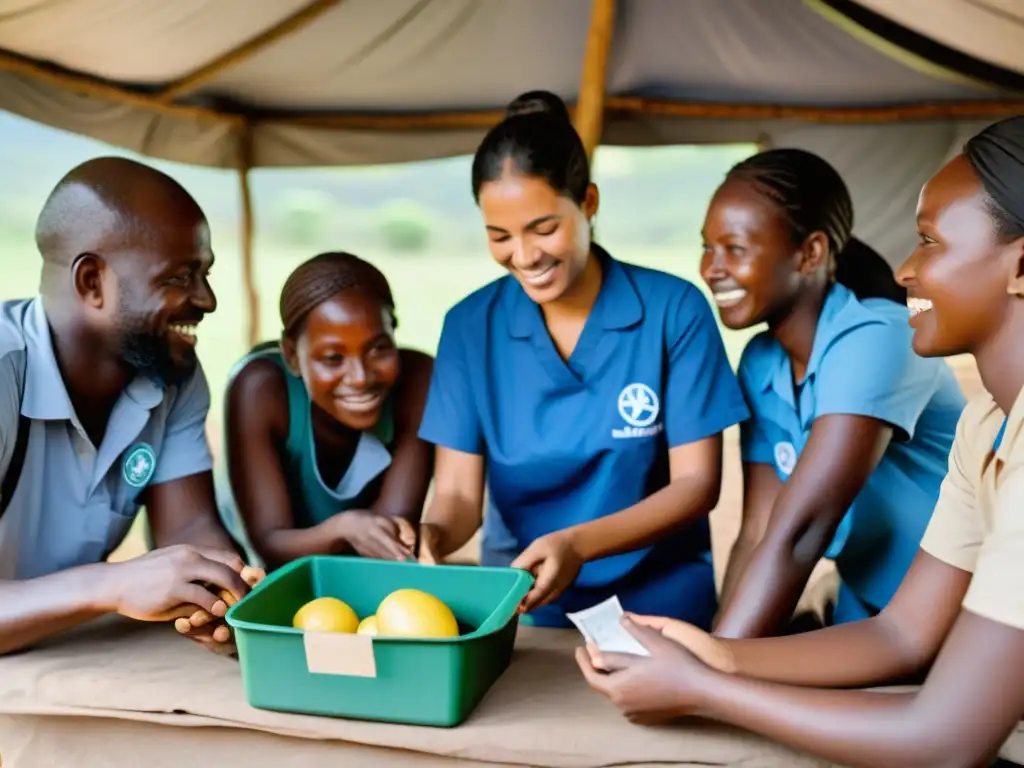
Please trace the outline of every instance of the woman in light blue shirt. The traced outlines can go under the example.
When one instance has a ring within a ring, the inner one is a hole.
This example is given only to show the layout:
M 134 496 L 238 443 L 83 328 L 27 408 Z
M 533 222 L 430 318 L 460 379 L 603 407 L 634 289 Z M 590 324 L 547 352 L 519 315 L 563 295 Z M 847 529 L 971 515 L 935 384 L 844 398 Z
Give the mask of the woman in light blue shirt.
M 911 564 L 936 501 L 964 399 L 950 367 L 941 359 L 920 357 L 912 350 L 906 295 L 883 258 L 852 235 L 854 207 L 839 173 L 820 157 L 799 149 L 777 149 L 757 154 L 733 167 L 711 201 L 703 229 L 702 275 L 712 291 L 723 324 L 738 330 L 766 323 L 768 329 L 751 339 L 742 356 L 738 374 L 752 417 L 741 426 L 744 490 L 743 524 L 727 569 L 716 633 L 730 638 L 774 634 L 785 626 L 816 563 L 824 555 L 835 560 L 841 583 L 832 621 L 839 623 L 874 615 L 887 604 Z

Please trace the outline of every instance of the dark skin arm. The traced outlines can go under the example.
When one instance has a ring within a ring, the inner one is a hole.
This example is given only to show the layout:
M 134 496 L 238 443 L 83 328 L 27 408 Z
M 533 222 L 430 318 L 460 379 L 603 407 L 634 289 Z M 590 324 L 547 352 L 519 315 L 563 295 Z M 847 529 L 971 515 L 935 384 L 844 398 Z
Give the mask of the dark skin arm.
M 380 495 L 371 510 L 376 514 L 402 518 L 416 527 L 423 514 L 424 506 L 433 471 L 434 450 L 432 445 L 420 439 L 418 433 L 426 403 L 433 367 L 433 357 L 413 350 L 403 349 L 401 353 L 402 376 L 398 385 L 396 401 L 396 441 L 391 465 L 384 480 Z
M 227 437 L 229 445 L 229 471 L 233 492 L 254 547 L 271 569 L 306 555 L 343 553 L 353 547 L 364 554 L 399 559 L 411 556 L 415 533 L 413 524 L 421 513 L 430 479 L 432 449 L 416 437 L 429 383 L 432 359 L 423 354 L 402 350 L 403 371 L 396 411 L 396 448 L 379 497 L 372 511 L 350 511 L 334 516 L 316 526 L 305 529 L 295 528 L 288 484 L 282 467 L 284 446 L 288 431 L 287 391 L 284 376 L 277 367 L 263 361 L 254 361 L 238 374 L 228 394 Z
M 0 581 L 0 654 L 24 648 L 107 613 L 117 613 L 145 621 L 173 621 L 204 611 L 212 617 L 225 615 L 227 606 L 217 593 L 224 589 L 240 600 L 250 589 L 241 576 L 243 564 L 230 537 L 219 524 L 214 504 L 212 476 L 208 471 L 151 487 L 144 496 L 157 550 L 122 563 L 96 563 L 24 581 Z M 211 623 L 209 631 L 193 637 L 209 646 L 218 646 Z M 225 633 L 216 639 L 222 644 L 230 635 Z M 215 591 L 206 590 L 199 582 L 210 584 Z
M 740 531 L 729 555 L 720 598 L 722 607 L 731 603 L 738 583 L 755 549 L 765 534 L 774 504 L 783 486 L 773 466 L 768 464 L 744 462 L 742 467 L 743 475 L 743 505 Z
M 970 574 L 947 564 L 920 550 L 900 587 L 886 608 L 877 617 L 787 637 L 712 641 L 728 650 L 730 671 L 742 676 L 792 685 L 836 688 L 877 686 L 908 677 L 929 667 L 960 614 L 960 605 L 970 583 Z
M 676 622 L 659 631 L 627 621 L 627 628 L 653 652 L 650 658 L 581 652 L 576 657 L 589 682 L 637 722 L 655 722 L 689 714 L 734 724 L 831 761 L 854 766 L 983 766 L 995 755 L 1024 712 L 1024 632 L 959 609 L 971 576 L 922 552 L 890 605 L 876 618 L 793 637 L 734 641 L 702 637 L 725 657 L 698 643 L 699 630 Z M 934 659 L 929 675 L 919 692 L 897 693 L 821 689 L 825 686 L 880 685 L 908 670 L 925 668 Z M 718 670 L 700 663 L 696 655 L 715 660 Z M 669 639 L 681 627 L 685 646 Z
M 892 427 L 871 417 L 847 415 L 825 415 L 814 421 L 809 439 L 792 475 L 779 491 L 764 535 L 754 549 L 727 602 L 723 607 L 714 634 L 735 638 L 765 636 L 777 631 L 792 615 L 812 571 L 825 552 L 843 517 L 881 459 L 892 436 Z
M 222 550 L 226 553 L 240 557 L 239 547 L 220 522 L 216 507 L 216 499 L 212 472 L 208 471 L 188 476 L 147 488 L 142 498 L 146 511 L 155 546 L 159 548 L 181 545 L 190 545 Z

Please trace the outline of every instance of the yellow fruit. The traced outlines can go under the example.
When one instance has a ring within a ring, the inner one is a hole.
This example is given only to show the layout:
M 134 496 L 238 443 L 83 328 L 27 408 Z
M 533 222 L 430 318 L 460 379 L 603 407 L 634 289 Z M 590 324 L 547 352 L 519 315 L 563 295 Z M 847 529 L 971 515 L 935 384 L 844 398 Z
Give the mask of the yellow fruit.
M 344 602 L 334 597 L 321 597 L 308 602 L 297 611 L 293 618 L 293 627 L 308 631 L 354 633 L 358 626 L 359 620 L 354 610 Z
M 374 636 L 378 634 L 377 619 L 374 614 L 363 619 L 360 623 L 357 629 L 357 634 L 361 634 Z
M 433 638 L 457 637 L 459 633 L 456 619 L 450 608 L 437 598 L 432 595 L 416 589 L 399 589 L 389 595 L 381 602 L 376 613 L 379 635 L 406 637 Z

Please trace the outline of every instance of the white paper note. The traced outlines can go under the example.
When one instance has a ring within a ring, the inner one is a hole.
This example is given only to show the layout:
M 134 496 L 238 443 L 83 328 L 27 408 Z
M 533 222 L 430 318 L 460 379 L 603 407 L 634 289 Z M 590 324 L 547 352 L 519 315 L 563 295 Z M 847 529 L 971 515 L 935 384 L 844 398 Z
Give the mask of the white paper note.
M 649 651 L 619 623 L 624 612 L 616 595 L 604 601 L 580 612 L 566 614 L 579 630 L 587 641 L 595 645 L 602 651 L 612 653 L 625 653 L 644 656 L 650 656 Z

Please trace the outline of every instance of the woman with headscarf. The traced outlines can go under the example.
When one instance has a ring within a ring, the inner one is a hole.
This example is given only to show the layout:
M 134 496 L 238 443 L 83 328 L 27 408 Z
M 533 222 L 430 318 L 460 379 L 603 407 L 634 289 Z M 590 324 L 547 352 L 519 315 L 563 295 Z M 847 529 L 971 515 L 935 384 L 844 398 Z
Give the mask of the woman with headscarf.
M 994 758 L 1024 713 L 1024 392 L 1024 119 L 1023 115 L 995 123 L 977 135 L 923 187 L 918 206 L 919 245 L 896 274 L 910 295 L 914 350 L 926 357 L 973 354 L 986 391 L 969 403 L 960 420 L 940 496 L 915 561 L 890 604 L 878 616 L 792 637 L 748 640 L 721 640 L 683 623 L 648 617 L 626 617 L 624 624 L 651 652 L 650 658 L 579 650 L 577 660 L 590 685 L 610 698 L 632 721 L 656 721 L 693 714 L 743 727 L 835 763 L 865 766 L 982 766 Z M 884 685 L 924 671 L 928 674 L 920 690 L 897 692 L 841 690 Z

